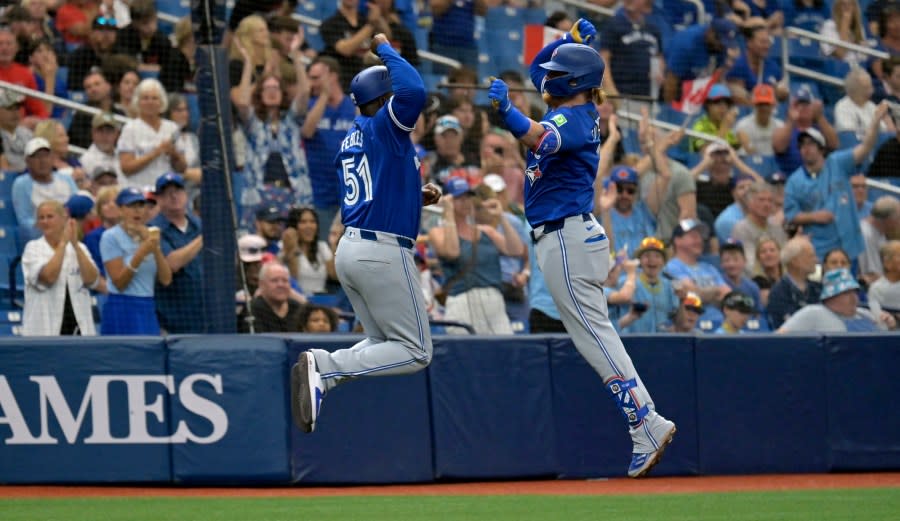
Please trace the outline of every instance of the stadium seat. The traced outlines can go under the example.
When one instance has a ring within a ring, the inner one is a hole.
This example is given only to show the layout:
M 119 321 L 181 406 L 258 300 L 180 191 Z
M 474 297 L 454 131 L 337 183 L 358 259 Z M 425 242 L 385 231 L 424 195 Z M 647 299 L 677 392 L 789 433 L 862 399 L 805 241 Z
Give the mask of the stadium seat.
M 743 157 L 743 159 L 747 165 L 751 167 L 755 172 L 768 179 L 775 172 L 779 171 L 779 168 L 774 156 L 770 156 L 758 154 L 754 154 Z
M 0 227 L 8 227 L 13 229 L 17 226 L 17 222 L 11 200 L 9 197 L 8 192 L 0 194 Z
M 17 233 L 15 226 L 0 226 L 0 255 L 8 257 L 14 257 L 18 254 L 16 238 Z
M 17 324 L 12 324 L 0 323 L 0 337 L 5 336 L 21 336 L 21 325 Z
M 821 53 L 820 47 L 818 42 L 805 38 L 788 38 L 788 44 L 789 58 L 793 64 L 803 67 L 805 67 L 820 71 L 826 61 Z
M 11 195 L 12 185 L 19 173 L 10 171 L 0 171 L 0 193 L 3 197 L 7 198 Z
M 855 131 L 849 130 L 838 131 L 839 144 L 839 148 L 842 149 L 852 148 L 861 142 Z

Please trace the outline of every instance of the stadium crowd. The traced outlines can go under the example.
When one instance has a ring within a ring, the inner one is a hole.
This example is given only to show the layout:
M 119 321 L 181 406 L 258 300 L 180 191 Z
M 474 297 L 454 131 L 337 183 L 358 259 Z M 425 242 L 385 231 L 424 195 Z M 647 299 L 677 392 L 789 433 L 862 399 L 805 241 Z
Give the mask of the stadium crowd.
M 613 324 L 625 333 L 686 332 L 716 333 L 894 330 L 900 317 L 900 199 L 891 192 L 869 190 L 866 178 L 900 184 L 900 2 L 836 0 L 704 1 L 710 20 L 696 24 L 663 0 L 592 0 L 593 4 L 616 9 L 614 17 L 594 18 L 600 32 L 596 47 L 607 63 L 604 87 L 610 99 L 597 107 L 598 131 L 603 138 L 594 205 L 613 243 L 614 266 L 604 287 Z M 580 13 L 522 0 L 340 1 L 318 29 L 322 45 L 311 45 L 305 28 L 293 17 L 297 1 L 257 2 L 236 1 L 223 43 L 229 54 L 238 232 L 236 323 L 240 332 L 330 332 L 354 329 L 334 268 L 334 252 L 342 232 L 339 212 L 343 183 L 333 159 L 357 112 L 347 89 L 352 76 L 375 58 L 366 51 L 372 35 L 384 32 L 404 58 L 418 66 L 420 46 L 462 62 L 460 69 L 433 69 L 448 85 L 433 91 L 412 135 L 419 154 L 423 182 L 434 182 L 445 190 L 440 204 L 424 209 L 416 256 L 431 318 L 448 322 L 446 333 L 508 334 L 564 331 L 537 265 L 522 208 L 525 173 L 524 153 L 479 91 L 478 22 L 492 7 L 546 8 L 546 25 L 565 32 Z M 203 167 L 190 106 L 196 95 L 193 33 L 188 17 L 163 32 L 154 0 L 24 0 L 5 7 L 0 18 L 0 79 L 103 110 L 95 116 L 0 88 L 0 169 L 17 174 L 4 197 L 11 202 L 25 283 L 23 335 L 204 333 L 201 198 Z M 787 78 L 771 46 L 792 25 L 888 53 L 886 60 L 822 44 L 820 61 L 843 80 L 843 90 Z M 511 101 L 525 114 L 541 115 L 540 96 L 523 88 L 510 91 Z M 513 87 L 526 87 L 521 68 L 492 72 Z M 681 130 L 664 131 L 650 122 L 667 112 L 680 118 Z M 426 43 L 416 35 L 425 11 L 431 24 Z M 620 110 L 641 113 L 638 124 L 626 124 Z M 686 95 L 702 91 L 693 117 Z M 685 125 L 707 137 L 685 137 Z M 87 150 L 71 154 L 70 144 Z

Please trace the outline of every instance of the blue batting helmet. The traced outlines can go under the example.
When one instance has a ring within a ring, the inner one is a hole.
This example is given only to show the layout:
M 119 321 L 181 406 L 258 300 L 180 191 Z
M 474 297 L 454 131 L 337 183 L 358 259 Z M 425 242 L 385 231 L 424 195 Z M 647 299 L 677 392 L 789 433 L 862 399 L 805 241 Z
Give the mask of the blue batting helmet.
M 388 71 L 385 66 L 372 66 L 358 73 L 353 79 L 350 86 L 351 94 L 351 98 L 356 106 L 361 106 L 386 94 L 392 92 L 392 85 Z
M 542 91 L 558 97 L 567 97 L 596 87 L 600 87 L 605 70 L 605 64 L 597 51 L 587 45 L 574 43 L 566 43 L 554 50 L 550 61 L 539 65 L 546 70 L 567 73 L 556 77 L 545 79 L 542 85 Z

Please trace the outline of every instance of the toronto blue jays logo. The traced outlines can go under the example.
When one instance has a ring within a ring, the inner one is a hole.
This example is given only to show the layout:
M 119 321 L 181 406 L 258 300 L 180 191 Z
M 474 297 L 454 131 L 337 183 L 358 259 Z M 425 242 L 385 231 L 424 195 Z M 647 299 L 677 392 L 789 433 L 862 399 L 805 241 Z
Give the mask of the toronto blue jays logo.
M 534 164 L 529 165 L 525 171 L 525 174 L 529 180 L 530 184 L 533 185 L 535 181 L 541 178 L 542 174 L 539 166 L 536 161 Z

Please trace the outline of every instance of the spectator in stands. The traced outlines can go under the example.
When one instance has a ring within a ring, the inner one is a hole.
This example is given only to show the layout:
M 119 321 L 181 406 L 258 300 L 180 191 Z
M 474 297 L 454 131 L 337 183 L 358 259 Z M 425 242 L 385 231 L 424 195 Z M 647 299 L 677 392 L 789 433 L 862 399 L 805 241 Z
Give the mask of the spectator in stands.
M 47 200 L 54 200 L 63 203 L 78 190 L 76 185 L 71 176 L 64 175 L 53 171 L 52 156 L 50 144 L 46 139 L 37 137 L 32 139 L 26 144 L 24 153 L 27 168 L 24 173 L 16 178 L 12 186 L 12 201 L 19 229 L 20 245 L 41 235 L 35 225 L 36 206 Z
M 479 81 L 477 70 L 469 67 L 463 66 L 456 69 L 452 69 L 447 75 L 447 82 L 453 86 L 448 89 L 448 99 L 462 98 L 471 100 L 475 99 L 477 92 L 475 88 Z
M 109 113 L 124 115 L 122 111 L 115 107 L 112 92 L 112 87 L 99 68 L 93 68 L 84 76 L 83 85 L 87 105 L 97 108 Z M 93 137 L 92 126 L 95 115 L 79 111 L 74 114 L 69 127 L 69 136 L 72 144 L 86 149 L 91 143 Z
M 279 207 L 272 205 L 262 205 L 255 212 L 255 228 L 256 234 L 264 238 L 267 241 L 266 252 L 276 255 L 281 251 L 281 243 L 284 230 L 285 220 L 285 215 Z
M 595 104 L 598 116 L 597 125 L 602 146 L 607 146 L 611 147 L 606 155 L 603 157 L 612 159 L 612 163 L 623 163 L 626 159 L 626 154 L 624 146 L 622 142 L 622 132 L 618 125 L 618 117 L 615 113 L 616 109 L 616 105 L 608 99 L 604 99 L 602 104 Z M 615 147 L 611 143 L 607 145 L 611 138 L 616 140 Z M 607 172 L 602 172 L 604 176 Z
M 381 16 L 388 24 L 390 31 L 389 35 L 390 42 L 393 48 L 400 53 L 405 60 L 417 68 L 420 62 L 418 55 L 417 43 L 414 36 L 411 31 L 412 26 L 405 25 L 397 11 L 394 0 L 373 0 L 371 3 L 378 6 L 381 11 Z
M 521 253 L 522 244 L 515 231 L 507 220 L 499 221 L 503 227 L 502 235 L 494 226 L 476 223 L 476 213 L 485 213 L 492 217 L 502 216 L 502 208 L 496 199 L 474 201 L 474 195 L 465 179 L 453 178 L 447 183 L 442 201 L 444 223 L 431 229 L 428 234 L 429 241 L 440 261 L 445 278 L 444 287 L 447 294 L 445 316 L 446 320 L 468 324 L 479 334 L 511 334 L 512 330 L 501 291 L 502 278 L 499 255 L 515 256 Z M 451 328 L 447 333 L 457 333 L 457 329 Z M 476 205 L 482 207 L 476 212 Z
M 310 207 L 291 208 L 287 218 L 286 227 L 282 235 L 282 245 L 281 260 L 288 267 L 292 277 L 297 280 L 303 293 L 307 295 L 327 292 L 326 284 L 328 280 L 337 280 L 333 252 L 326 241 L 319 239 L 320 222 L 317 213 Z
M 329 333 L 337 331 L 339 323 L 339 319 L 337 313 L 330 308 L 323 306 L 312 304 L 307 304 L 301 309 L 300 316 L 301 331 L 307 333 Z
M 117 151 L 122 171 L 126 178 L 124 183 L 128 186 L 142 186 L 153 185 L 160 175 L 173 171 L 181 174 L 187 166 L 184 157 L 176 148 L 178 128 L 175 123 L 162 117 L 168 107 L 167 93 L 157 79 L 144 79 L 136 89 L 133 105 L 138 112 L 138 117 L 125 124 L 123 128 L 117 144 Z
M 22 95 L 6 89 L 0 89 L 0 138 L 2 138 L 2 154 L 0 162 L 0 168 L 6 171 L 20 172 L 25 170 L 26 166 L 24 151 L 27 143 L 33 138 L 33 132 L 26 126 L 22 124 L 21 110 L 24 99 Z
M 868 46 L 859 2 L 855 0 L 834 0 L 831 9 L 831 18 L 825 21 L 821 29 L 822 36 L 827 38 L 861 46 Z M 823 55 L 843 60 L 852 66 L 863 67 L 868 61 L 868 57 L 864 54 L 822 42 L 820 47 Z
M 64 44 L 61 36 L 55 27 L 53 19 L 49 16 L 48 11 L 49 4 L 54 3 L 43 0 L 22 0 L 20 3 L 28 12 L 31 18 L 37 25 L 36 33 L 41 37 L 46 38 L 52 41 L 54 45 L 54 49 L 59 53 L 65 50 Z
M 237 240 L 239 257 L 241 264 L 238 268 L 237 279 L 237 286 L 236 301 L 239 305 L 237 312 L 239 316 L 243 304 L 248 301 L 247 295 L 255 295 L 258 289 L 259 273 L 264 257 L 275 258 L 272 254 L 265 251 L 267 244 L 265 239 L 255 234 L 245 234 Z
M 661 85 L 665 76 L 664 63 L 662 59 L 662 46 L 663 38 L 660 28 L 646 18 L 649 12 L 646 0 L 625 0 L 612 18 L 607 19 L 600 33 L 600 54 L 608 66 L 603 79 L 604 90 L 612 95 L 620 94 L 650 96 L 654 94 L 652 88 L 654 84 Z
M 743 178 L 749 177 L 754 180 L 761 180 L 760 176 L 741 160 L 733 148 L 719 142 L 715 142 L 705 147 L 702 160 L 691 171 L 692 176 L 697 179 L 696 187 L 697 195 L 698 214 L 702 219 L 714 222 L 715 218 L 727 207 L 735 201 L 732 192 L 735 185 Z
M 730 287 L 726 283 L 718 270 L 710 264 L 699 260 L 703 252 L 703 242 L 708 237 L 709 229 L 705 224 L 696 220 L 684 220 L 679 223 L 673 231 L 672 243 L 674 252 L 673 257 L 668 261 L 665 270 L 673 279 L 676 290 L 683 290 L 695 292 L 708 304 L 720 302 L 722 297 L 730 291 Z M 707 306 L 701 320 L 717 323 L 722 318 L 720 310 L 713 306 Z
M 853 131 L 860 140 L 870 126 L 875 115 L 876 105 L 871 100 L 874 91 L 871 78 L 866 70 L 858 67 L 850 70 L 844 78 L 844 86 L 846 95 L 836 102 L 834 109 L 834 126 L 837 132 L 848 131 Z M 893 122 L 890 118 L 882 118 L 879 125 L 879 132 L 895 132 Z M 842 2 L 849 2 L 858 5 L 851 0 L 838 0 Z
M 822 261 L 822 272 L 825 272 L 842 268 L 851 269 L 851 260 L 845 251 L 840 248 L 834 248 L 825 254 Z
M 768 305 L 770 291 L 775 284 L 783 277 L 783 267 L 781 263 L 780 252 L 780 246 L 778 242 L 770 237 L 763 235 L 755 244 L 755 262 L 752 269 L 753 276 L 752 279 L 760 289 L 760 304 L 765 309 Z
M 738 113 L 737 108 L 733 106 L 733 99 L 730 89 L 722 84 L 715 84 L 710 89 L 704 104 L 704 114 L 691 126 L 694 131 L 713 135 L 727 141 L 729 145 L 735 149 L 740 149 L 743 143 L 748 141 L 748 136 L 739 136 L 735 133 L 734 128 Z M 695 152 L 701 151 L 710 142 L 701 138 L 690 138 L 690 151 Z
M 463 139 L 461 149 L 468 162 L 475 164 L 479 164 L 480 145 L 483 137 L 486 132 L 487 116 L 479 109 L 475 107 L 474 102 L 467 98 L 461 97 L 453 97 L 448 102 L 446 108 L 451 115 L 456 117 L 462 129 Z M 470 181 L 473 186 L 479 182 Z
M 492 174 L 496 174 L 503 182 L 503 190 L 492 187 L 500 198 L 505 210 L 520 217 L 524 215 L 523 203 L 524 193 L 524 159 L 520 153 L 518 144 L 508 131 L 495 127 L 486 133 L 482 139 L 480 146 L 480 159 L 481 169 L 485 179 Z
M 96 335 L 89 289 L 98 288 L 102 280 L 86 247 L 79 242 L 77 224 L 73 218 L 69 218 L 63 205 L 57 201 L 49 200 L 38 205 L 36 219 L 43 236 L 26 244 L 22 258 L 22 267 L 25 279 L 25 299 L 22 335 L 28 336 L 84 335 L 91 336 Z
M 780 100 L 788 99 L 789 92 L 786 82 L 782 82 L 783 76 L 779 61 L 770 56 L 772 40 L 769 28 L 762 24 L 755 24 L 743 29 L 745 44 L 744 50 L 731 69 L 726 75 L 726 80 L 732 92 L 735 102 L 744 105 L 752 101 L 750 94 L 757 85 L 764 84 L 773 87 L 775 97 Z
M 178 129 L 175 147 L 185 158 L 186 167 L 183 175 L 188 191 L 189 198 L 192 202 L 199 194 L 199 186 L 202 180 L 201 160 L 198 135 L 191 130 L 190 109 L 188 102 L 184 95 L 172 92 L 169 96 L 169 104 L 166 117 L 175 123 Z
M 900 56 L 893 56 L 879 62 L 882 68 L 881 85 L 883 93 L 876 91 L 876 96 L 884 94 L 885 99 L 894 103 L 900 103 Z M 880 101 L 877 98 L 872 101 Z
M 809 234 L 819 256 L 835 247 L 842 247 L 853 259 L 862 252 L 864 245 L 849 179 L 856 171 L 856 165 L 862 162 L 873 148 L 878 135 L 878 126 L 888 110 L 887 102 L 881 102 L 862 142 L 851 149 L 839 150 L 826 156 L 826 141 L 823 135 L 812 127 L 798 133 L 798 138 L 803 164 L 788 180 L 785 190 L 785 221 L 804 227 L 805 233 Z
M 104 232 L 118 224 L 121 218 L 121 213 L 116 201 L 119 191 L 118 186 L 107 186 L 102 188 L 97 192 L 96 199 L 96 212 L 100 220 L 101 225 L 95 228 L 85 235 L 83 241 L 100 273 L 104 278 L 106 275 L 105 269 L 100 251 L 100 241 Z
M 164 68 L 171 67 L 173 63 L 172 55 L 176 53 L 168 37 L 159 30 L 155 0 L 132 0 L 130 7 L 131 24 L 119 31 L 116 39 L 115 52 L 132 56 L 138 60 L 138 70 L 158 74 Z
M 160 71 L 160 80 L 167 92 L 174 93 L 196 93 L 196 86 L 195 82 L 196 68 L 195 56 L 197 47 L 195 41 L 190 16 L 184 16 L 176 23 L 173 35 L 174 51 L 170 55 L 169 64 Z
M 659 332 L 678 333 L 695 333 L 697 330 L 697 325 L 701 317 L 705 312 L 702 299 L 696 293 L 688 291 L 680 301 L 679 307 L 671 317 L 670 322 L 662 325 Z
M 713 71 L 719 68 L 729 71 L 740 52 L 737 40 L 737 26 L 726 18 L 715 18 L 710 23 L 692 26 L 676 34 L 669 45 L 664 48 L 666 63 L 666 76 L 663 91 L 663 100 L 671 101 L 680 99 L 682 91 L 682 82 L 712 75 Z
M 788 174 L 794 172 L 802 163 L 798 140 L 799 133 L 809 128 L 814 128 L 823 136 L 826 148 L 832 150 L 839 147 L 839 140 L 836 132 L 825 116 L 822 102 L 816 98 L 808 84 L 802 84 L 794 91 L 788 111 L 787 118 L 782 126 L 776 128 L 772 135 L 772 142 L 773 150 L 781 172 Z
M 259 274 L 259 288 L 256 295 L 252 300 L 249 308 L 253 318 L 252 323 L 253 331 L 257 333 L 274 332 L 301 332 L 303 327 L 300 317 L 302 305 L 291 297 L 290 278 L 288 270 L 282 263 L 273 260 L 263 264 Z M 244 309 L 238 319 L 238 330 L 244 333 L 251 332 L 247 308 Z
M 772 288 L 769 295 L 766 311 L 771 329 L 777 329 L 793 314 L 805 305 L 819 302 L 819 298 L 822 287 L 819 283 L 808 280 L 809 276 L 815 272 L 818 260 L 814 247 L 808 238 L 804 236 L 798 236 L 788 241 L 781 252 L 781 262 L 786 273 Z
M 568 13 L 562 10 L 553 12 L 546 18 L 544 25 L 564 32 L 568 32 L 572 28 L 574 21 Z
M 115 151 L 121 125 L 109 112 L 93 115 L 91 122 L 91 143 L 87 150 L 80 159 L 83 170 L 89 175 L 94 184 L 100 182 L 101 186 L 109 184 L 118 184 L 120 180 L 124 179 Z M 110 174 L 111 179 L 101 181 L 101 177 L 106 177 Z
M 160 228 L 160 243 L 162 252 L 172 273 L 171 283 L 167 285 L 157 285 L 155 295 L 157 312 L 162 330 L 170 334 L 197 333 L 206 333 L 204 316 L 202 255 L 203 240 L 201 222 L 189 211 L 189 201 L 182 176 L 169 172 L 157 178 L 154 195 L 160 212 L 148 225 Z
M 657 222 L 656 237 L 671 238 L 673 229 L 679 221 L 687 219 L 697 219 L 696 181 L 688 169 L 683 164 L 667 157 L 667 150 L 683 138 L 683 131 L 671 132 L 663 136 L 649 125 L 649 112 L 643 109 L 643 117 L 640 124 L 639 140 L 648 160 L 645 167 L 640 167 L 639 185 L 642 199 Z
M 264 73 L 277 74 L 277 56 L 272 47 L 270 35 L 265 19 L 257 15 L 251 15 L 242 20 L 230 42 L 229 53 L 229 77 L 232 90 L 232 96 L 241 81 L 245 62 L 244 55 L 239 49 L 243 48 L 250 53 L 252 72 L 251 83 L 256 83 Z M 236 42 L 240 42 L 239 46 Z
M 61 73 L 56 53 L 53 49 L 51 42 L 45 39 L 37 39 L 31 41 L 26 49 L 28 56 L 28 64 L 34 76 L 36 84 L 38 90 L 50 95 L 65 99 L 69 98 L 66 74 Z M 49 101 L 44 102 L 51 117 L 58 118 L 62 117 L 66 109 L 60 105 L 55 105 Z
M 661 275 L 666 262 L 666 252 L 662 241 L 649 235 L 643 239 L 634 253 L 634 257 L 640 261 L 640 273 L 637 277 L 632 307 L 629 312 L 638 314 L 638 318 L 632 323 L 624 325 L 624 320 L 619 321 L 624 333 L 655 333 L 659 331 L 670 317 L 677 312 L 679 305 L 678 299 L 670 281 Z M 646 307 L 645 311 L 638 311 L 642 306 Z
M 892 314 L 896 320 L 900 314 L 900 240 L 892 240 L 885 243 L 880 249 L 880 257 L 885 271 L 882 276 L 870 284 L 867 296 L 870 303 L 875 302 L 884 310 Z
M 864 249 L 859 256 L 859 272 L 864 279 L 870 283 L 885 272 L 881 260 L 880 250 L 889 239 L 900 239 L 900 201 L 895 196 L 885 195 L 877 199 L 873 206 L 871 215 L 861 220 L 861 230 L 864 241 Z
M 625 252 L 625 256 L 632 256 L 637 252 L 644 238 L 652 236 L 656 228 L 656 222 L 640 198 L 638 173 L 632 168 L 620 165 L 613 168 L 609 180 L 609 187 L 613 189 L 615 194 L 615 202 L 610 211 L 612 227 L 615 233 L 615 247 L 618 252 Z
M 147 197 L 139 188 L 129 187 L 121 190 L 116 198 L 121 214 L 120 223 L 103 233 L 100 242 L 100 248 L 108 280 L 109 294 L 102 310 L 101 331 L 102 335 L 159 335 L 161 331 L 156 312 L 154 294 L 156 282 L 164 286 L 172 282 L 171 270 L 161 249 L 159 228 L 147 228 Z
M 785 0 L 782 5 L 785 10 L 785 26 L 792 26 L 819 33 L 823 25 L 830 15 L 828 10 L 828 6 L 825 0 Z
M 309 107 L 299 133 L 305 142 L 313 195 L 313 204 L 323 225 L 320 231 L 320 238 L 325 239 L 332 222 L 338 214 L 342 195 L 341 180 L 335 173 L 334 158 L 346 134 L 346 130 L 351 127 L 356 116 L 356 108 L 349 95 L 345 95 L 340 78 L 340 66 L 336 60 L 327 56 L 322 56 L 313 61 L 308 71 L 311 98 L 309 102 Z
M 434 134 L 435 150 L 428 153 L 425 160 L 431 181 L 444 185 L 452 178 L 462 178 L 470 184 L 481 183 L 481 172 L 477 165 L 467 159 L 463 151 L 464 132 L 457 118 L 451 115 L 444 115 L 439 118 L 435 126 Z
M 859 299 L 857 292 L 861 288 L 848 269 L 842 268 L 826 272 L 823 277 L 823 288 L 821 294 L 821 304 L 808 304 L 796 312 L 778 328 L 777 333 L 814 332 L 818 333 L 837 332 L 872 332 L 897 328 L 897 323 L 891 314 L 882 312 L 881 316 L 875 316 L 869 310 L 858 307 Z
M 127 27 L 131 22 L 129 4 L 124 0 L 101 0 L 99 3 L 99 14 L 114 19 L 117 27 L 122 28 Z
M 761 301 L 760 289 L 756 283 L 746 276 L 747 271 L 747 260 L 744 243 L 730 237 L 720 245 L 720 267 L 725 281 L 731 289 L 747 295 L 752 299 L 754 313 L 764 311 Z
M 137 62 L 131 57 L 120 54 L 114 54 L 105 59 L 103 67 L 104 74 L 113 87 L 114 108 L 131 117 L 137 117 L 138 113 L 134 103 L 136 88 L 141 80 L 137 67 Z
M 723 298 L 721 307 L 724 318 L 721 325 L 713 332 L 716 334 L 738 334 L 742 333 L 748 322 L 751 316 L 756 310 L 753 299 L 748 295 L 740 291 L 735 290 L 730 292 Z
M 745 116 L 738 120 L 734 127 L 737 134 L 749 137 L 743 144 L 740 153 L 744 155 L 758 154 L 764 156 L 773 156 L 774 152 L 772 144 L 772 137 L 774 130 L 784 124 L 782 120 L 773 116 L 776 102 L 775 89 L 770 85 L 761 83 L 753 87 L 751 98 L 754 108 L 753 113 Z
M 748 189 L 755 183 L 763 183 L 763 181 L 758 181 L 751 176 L 744 174 L 738 174 L 730 179 L 731 194 L 733 202 L 726 207 L 716 218 L 714 222 L 714 228 L 719 244 L 724 242 L 731 237 L 735 225 L 744 218 L 747 212 L 746 201 L 744 197 Z
M 871 164 L 867 173 L 868 177 L 879 178 L 900 178 L 897 167 L 900 163 L 900 104 L 889 102 L 891 118 L 896 130 L 894 138 L 885 140 L 879 147 Z M 898 70 L 900 70 L 900 65 L 897 66 Z
M 86 179 L 86 175 L 77 156 L 69 151 L 69 142 L 66 130 L 62 123 L 54 119 L 48 119 L 40 122 L 36 125 L 34 135 L 45 139 L 50 143 L 53 168 L 55 172 L 71 177 L 79 188 L 83 188 L 82 185 Z
M 91 0 L 68 0 L 60 6 L 56 12 L 55 27 L 62 35 L 68 49 L 72 50 L 76 49 L 85 43 L 90 30 L 91 23 L 98 11 L 97 4 Z
M 76 88 L 83 85 L 86 77 L 96 67 L 100 67 L 104 58 L 112 53 L 115 46 L 118 32 L 115 19 L 104 16 L 97 16 L 93 20 L 87 43 L 76 50 L 70 55 L 67 63 L 69 67 L 68 84 Z M 87 91 L 87 85 L 84 90 Z
M 436 53 L 459 61 L 469 68 L 478 68 L 477 44 L 475 38 L 475 16 L 484 16 L 487 12 L 488 0 L 431 0 L 430 4 L 433 17 L 433 23 L 431 32 L 429 36 L 430 50 Z
M 369 2 L 367 17 L 363 20 L 359 11 L 359 0 L 338 0 L 337 9 L 333 15 L 322 21 L 320 32 L 324 44 L 323 55 L 332 56 L 340 63 L 340 73 L 343 90 L 349 90 L 350 80 L 363 68 L 363 58 L 369 51 L 369 42 L 374 34 L 383 33 L 390 39 L 393 35 L 384 12 L 379 5 Z
M 735 224 L 729 235 L 743 244 L 747 260 L 747 271 L 751 273 L 755 270 L 757 257 L 756 246 L 758 241 L 764 237 L 774 240 L 779 248 L 785 244 L 787 238 L 782 228 L 771 221 L 775 211 L 773 190 L 768 183 L 760 182 L 753 182 L 746 190 L 743 195 L 745 211 L 745 216 Z
M 18 48 L 18 44 L 14 35 L 8 26 L 0 26 L 0 80 L 22 86 L 30 89 L 37 90 L 37 84 L 33 74 L 29 68 L 14 61 Z M 25 115 L 41 119 L 48 117 L 49 111 L 44 103 L 36 98 L 29 97 L 24 100 Z
M 32 41 L 42 38 L 39 29 L 39 20 L 34 19 L 26 8 L 21 5 L 11 5 L 3 11 L 2 18 L 3 23 L 7 24 L 16 38 L 18 45 L 18 51 L 15 58 L 16 62 L 24 65 L 28 65 L 28 56 L 27 49 L 29 49 Z
M 228 24 L 228 30 L 224 36 L 223 41 L 223 46 L 227 48 L 230 45 L 240 28 L 239 24 L 252 15 L 263 19 L 268 16 L 276 13 L 282 6 L 287 3 L 282 0 L 235 0 L 234 6 L 229 17 Z
M 864 219 L 870 215 L 873 204 L 868 197 L 868 187 L 867 187 L 865 174 L 861 173 L 857 173 L 850 178 L 851 188 L 853 192 L 854 201 L 856 204 L 857 212 L 859 219 Z

